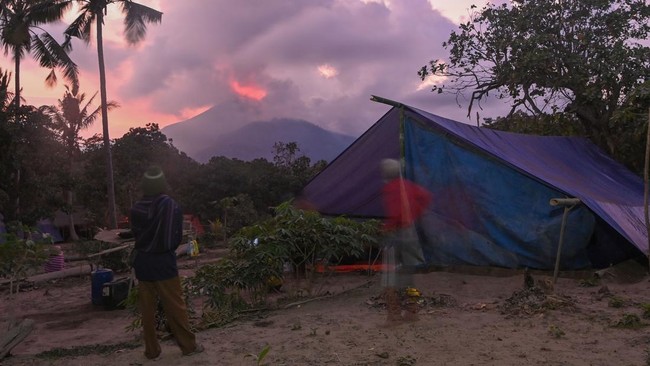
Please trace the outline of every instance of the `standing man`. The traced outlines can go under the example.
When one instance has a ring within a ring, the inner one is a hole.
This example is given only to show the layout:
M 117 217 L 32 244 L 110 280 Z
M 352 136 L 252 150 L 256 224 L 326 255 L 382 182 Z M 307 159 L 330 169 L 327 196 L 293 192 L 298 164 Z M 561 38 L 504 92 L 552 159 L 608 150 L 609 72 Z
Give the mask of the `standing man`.
M 416 223 L 431 203 L 432 199 L 431 193 L 422 187 L 402 177 L 402 170 L 401 163 L 397 160 L 384 158 L 381 162 L 381 171 L 384 184 L 382 191 L 382 197 L 386 219 L 383 224 L 384 240 L 382 258 L 385 269 L 382 278 L 389 322 L 404 320 L 412 321 L 417 320 L 418 305 L 416 301 L 420 293 L 415 287 L 413 274 L 417 265 L 424 264 L 424 258 L 416 227 Z M 403 319 L 400 290 L 408 297 Z
M 156 332 L 155 317 L 158 301 L 161 301 L 167 321 L 179 347 L 185 356 L 201 353 L 204 349 L 202 345 L 196 343 L 195 337 L 190 328 L 186 305 L 184 301 L 177 265 L 175 251 L 182 241 L 183 218 L 181 209 L 175 201 L 166 194 L 167 184 L 163 171 L 158 166 L 152 166 L 144 173 L 141 185 L 143 196 L 131 209 L 130 221 L 135 239 L 136 254 L 133 265 L 138 283 L 138 298 L 142 321 L 145 349 L 145 356 L 149 359 L 157 359 L 161 352 Z

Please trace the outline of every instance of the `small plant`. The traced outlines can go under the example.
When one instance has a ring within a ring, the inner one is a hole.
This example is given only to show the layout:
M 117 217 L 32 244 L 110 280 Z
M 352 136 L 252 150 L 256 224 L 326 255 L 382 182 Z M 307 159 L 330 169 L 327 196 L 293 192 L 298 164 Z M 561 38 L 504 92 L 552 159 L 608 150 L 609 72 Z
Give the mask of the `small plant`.
M 623 298 L 616 296 L 612 296 L 609 300 L 609 306 L 613 308 L 620 308 L 624 306 L 625 305 L 625 301 Z
M 565 337 L 565 332 L 557 326 L 555 325 L 551 325 L 549 328 L 549 334 L 554 337 L 557 338 L 562 338 L 564 335 Z
M 648 303 L 643 303 L 645 304 L 641 304 L 640 306 L 643 312 L 642 315 L 643 318 L 646 319 L 650 318 L 650 304 Z
M 619 328 L 636 329 L 643 327 L 644 325 L 641 321 L 638 315 L 634 314 L 624 314 L 623 316 L 614 326 Z
M 411 356 L 401 356 L 397 359 L 397 363 L 395 363 L 399 366 L 411 366 L 416 365 L 416 359 Z
M 263 361 L 266 356 L 267 356 L 269 351 L 270 351 L 270 345 L 266 345 L 258 354 L 248 354 L 245 356 L 249 357 L 253 357 L 255 360 L 257 365 L 259 366 L 263 365 Z
M 599 285 L 600 279 L 597 277 L 596 276 L 589 278 L 580 280 L 579 282 L 579 286 L 582 287 L 594 287 Z
M 14 289 L 14 284 L 19 281 L 24 277 L 34 272 L 44 264 L 49 257 L 50 252 L 50 248 L 45 242 L 28 239 L 24 239 L 14 234 L 5 234 L 5 242 L 0 245 L 0 278 L 8 278 L 10 282 L 10 294 L 19 290 L 18 286 Z M 25 227 L 22 230 L 23 233 L 30 233 L 29 228 Z
M 324 260 L 336 262 L 347 256 L 359 256 L 365 247 L 377 243 L 378 221 L 369 221 L 361 223 L 345 218 L 326 218 L 315 212 L 298 210 L 287 202 L 276 208 L 274 217 L 255 225 L 242 228 L 229 240 L 230 252 L 218 262 L 200 267 L 189 281 L 192 294 L 207 295 L 204 311 L 204 323 L 209 326 L 219 326 L 232 319 L 243 310 L 266 304 L 269 292 L 282 286 L 285 264 L 289 263 L 293 269 L 298 269 L 295 276 L 304 276 L 311 281 L 317 264 Z

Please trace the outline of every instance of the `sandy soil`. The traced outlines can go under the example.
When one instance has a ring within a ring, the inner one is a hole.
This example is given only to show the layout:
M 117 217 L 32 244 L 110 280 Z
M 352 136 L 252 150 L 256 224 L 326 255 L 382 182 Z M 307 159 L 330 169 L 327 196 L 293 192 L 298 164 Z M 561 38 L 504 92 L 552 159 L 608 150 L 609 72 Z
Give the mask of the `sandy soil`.
M 268 345 L 270 350 L 260 364 L 269 365 L 609 365 L 650 365 L 650 320 L 644 317 L 643 304 L 650 304 L 649 280 L 644 269 L 638 265 L 610 269 L 597 281 L 592 280 L 591 272 L 563 273 L 551 291 L 539 284 L 551 282 L 552 273 L 534 272 L 533 276 L 538 285 L 525 290 L 523 272 L 492 269 L 447 269 L 416 275 L 422 295 L 420 321 L 387 324 L 378 275 L 340 274 L 318 280 L 319 293 L 298 299 L 288 307 L 247 315 L 223 327 L 201 331 L 196 335 L 206 349 L 204 353 L 184 358 L 171 339 L 162 342 L 163 354 L 155 365 L 257 365 L 256 356 Z M 87 277 L 52 281 L 21 293 L 11 300 L 4 293 L 0 310 L 4 320 L 10 315 L 36 320 L 36 328 L 0 365 L 138 365 L 155 364 L 143 358 L 143 347 L 138 345 L 139 334 L 124 331 L 131 320 L 126 310 L 108 311 L 91 304 L 91 278 Z M 43 357 L 43 351 L 94 345 L 95 351 L 83 356 Z

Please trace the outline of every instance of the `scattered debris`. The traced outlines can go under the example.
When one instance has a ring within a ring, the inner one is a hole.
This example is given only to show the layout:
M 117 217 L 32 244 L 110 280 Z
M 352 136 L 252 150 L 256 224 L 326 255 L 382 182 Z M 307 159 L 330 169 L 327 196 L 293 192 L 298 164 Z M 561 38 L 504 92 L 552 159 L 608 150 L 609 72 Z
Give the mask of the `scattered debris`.
M 542 289 L 537 286 L 532 287 L 513 292 L 512 296 L 505 300 L 504 304 L 500 305 L 499 308 L 502 314 L 513 315 L 532 315 L 542 313 L 548 310 L 554 310 L 567 307 L 574 307 L 574 302 L 570 297 L 554 294 L 548 294 Z
M 565 337 L 565 332 L 557 326 L 553 324 L 549 326 L 549 334 L 554 337 L 557 338 L 562 338 L 564 335 Z
M 619 328 L 634 329 L 639 329 L 648 325 L 642 322 L 638 315 L 634 314 L 624 314 L 620 320 L 612 326 Z

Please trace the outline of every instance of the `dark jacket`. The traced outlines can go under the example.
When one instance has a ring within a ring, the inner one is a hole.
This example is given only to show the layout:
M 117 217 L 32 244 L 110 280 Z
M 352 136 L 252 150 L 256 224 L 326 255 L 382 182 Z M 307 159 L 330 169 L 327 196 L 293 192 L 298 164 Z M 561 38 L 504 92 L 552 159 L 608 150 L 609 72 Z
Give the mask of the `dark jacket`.
M 137 252 L 133 266 L 138 280 L 145 281 L 157 281 L 169 279 L 178 276 L 178 272 L 175 252 L 182 240 L 183 219 L 181 209 L 173 199 L 165 194 L 154 196 L 146 196 L 134 204 L 131 210 L 130 220 L 135 240 L 135 248 Z

